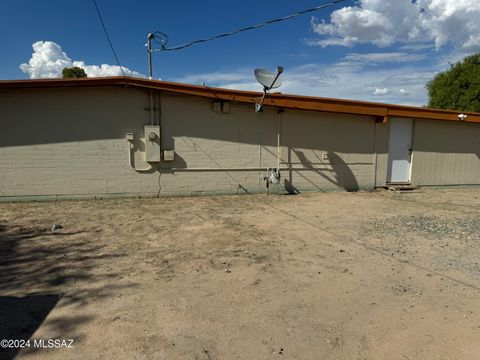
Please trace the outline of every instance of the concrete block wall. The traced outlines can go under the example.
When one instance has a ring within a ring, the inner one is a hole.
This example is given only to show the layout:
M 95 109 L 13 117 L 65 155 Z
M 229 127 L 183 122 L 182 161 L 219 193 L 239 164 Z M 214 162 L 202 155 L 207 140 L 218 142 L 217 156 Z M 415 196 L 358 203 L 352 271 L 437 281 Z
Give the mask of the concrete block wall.
M 133 175 L 128 167 L 128 155 L 125 140 L 104 139 L 78 142 L 73 147 L 73 143 L 44 144 L 21 147 L 8 152 L 0 148 L 0 161 L 4 180 L 0 187 L 0 194 L 19 196 L 72 195 L 95 194 L 112 194 L 128 192 L 149 193 L 154 182 L 145 180 Z
M 143 136 L 143 125 L 149 121 L 149 113 L 145 110 L 149 105 L 149 100 L 144 91 L 120 88 L 84 88 L 80 89 L 48 89 L 8 91 L 0 94 L 0 199 L 6 200 L 68 198 L 99 196 L 122 196 L 126 194 L 156 195 L 158 175 L 140 176 L 129 168 L 128 155 L 128 144 L 125 139 L 125 132 L 134 132 L 137 138 Z
M 201 98 L 169 95 L 163 95 L 161 100 L 162 122 L 162 148 L 175 150 L 175 162 L 161 164 L 162 174 L 161 179 L 162 193 L 167 194 L 191 194 L 228 193 L 263 192 L 265 188 L 264 183 L 260 181 L 260 177 L 267 167 L 276 167 L 276 149 L 276 134 L 270 130 L 276 120 L 276 111 L 270 109 L 261 114 L 254 113 L 253 107 L 231 104 L 229 113 L 213 112 L 211 100 Z
M 277 167 L 277 141 L 280 134 L 280 165 L 283 177 L 279 191 L 357 190 L 374 188 L 375 167 L 374 144 L 375 123 L 374 118 L 368 117 L 301 111 L 280 111 L 267 107 L 263 113 L 255 113 L 252 106 L 240 104 L 230 104 L 230 114 L 212 112 L 211 102 L 205 99 L 179 96 L 162 96 L 162 134 L 164 148 L 174 148 L 177 157 L 175 163 L 161 165 L 166 173 L 162 177 L 162 184 L 175 188 L 176 181 L 185 184 L 190 183 L 191 173 L 187 170 L 205 167 L 221 169 L 226 168 L 256 168 L 261 170 L 240 171 L 210 172 L 210 177 L 204 177 L 209 182 L 201 186 L 206 189 L 215 188 L 226 192 L 232 186 L 234 194 L 239 189 L 246 188 L 252 192 L 264 192 L 264 183 L 259 181 L 260 175 L 268 168 Z M 185 167 L 185 171 L 174 171 L 168 174 L 168 167 L 178 168 Z M 325 153 L 327 158 L 322 158 Z
M 480 123 L 459 123 L 422 120 L 415 120 L 414 124 L 412 145 L 413 149 L 412 160 L 412 183 L 418 185 L 480 185 Z
M 375 184 L 375 120 L 369 117 L 287 110 L 283 112 L 267 107 L 263 113 L 254 113 L 253 106 L 231 103 L 229 113 L 217 113 L 212 110 L 212 99 L 161 93 L 159 104 L 155 101 L 154 121 L 161 120 L 163 149 L 175 149 L 176 157 L 173 163 L 162 162 L 146 173 L 136 172 L 129 168 L 128 149 L 125 133 L 133 131 L 136 141 L 135 166 L 144 167 L 143 125 L 150 123 L 150 91 L 133 88 L 106 87 L 102 88 L 11 90 L 0 94 L 0 200 L 41 199 L 123 196 L 160 196 L 252 193 L 265 191 L 265 185 L 260 179 L 266 168 L 277 166 L 277 136 L 280 135 L 280 153 L 283 178 L 281 185 L 271 191 L 299 191 L 350 190 L 373 188 Z
M 292 170 L 287 174 L 285 186 L 292 186 L 294 191 L 321 191 L 340 190 L 355 191 L 361 189 L 372 189 L 375 185 L 375 119 L 372 117 L 301 111 L 286 111 L 283 116 L 282 129 L 283 163 L 291 166 Z

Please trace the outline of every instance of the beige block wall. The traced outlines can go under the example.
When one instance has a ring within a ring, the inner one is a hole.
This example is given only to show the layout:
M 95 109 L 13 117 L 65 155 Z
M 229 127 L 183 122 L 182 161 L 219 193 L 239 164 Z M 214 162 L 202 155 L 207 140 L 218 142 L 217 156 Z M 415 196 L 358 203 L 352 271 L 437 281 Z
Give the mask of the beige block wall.
M 439 121 L 415 120 L 413 134 L 412 175 L 412 183 L 418 185 L 480 185 L 480 124 Z
M 267 166 L 276 166 L 276 158 L 270 155 L 277 150 L 272 148 L 276 141 L 275 134 L 269 129 L 275 125 L 276 112 L 270 109 L 262 114 L 255 113 L 252 107 L 230 104 L 230 113 L 214 112 L 211 100 L 195 97 L 178 96 L 163 94 L 161 100 L 162 126 L 162 148 L 175 150 L 175 162 L 161 164 L 161 181 L 162 193 L 169 195 L 180 195 L 219 193 L 239 193 L 264 191 L 264 185 L 259 178 Z
M 374 137 L 375 123 L 374 118 L 324 113 L 287 110 L 281 113 L 276 109 L 266 108 L 263 113 L 255 113 L 252 105 L 230 104 L 230 114 L 212 112 L 211 104 L 206 99 L 176 96 L 162 96 L 162 127 L 164 148 L 175 148 L 177 159 L 172 166 L 178 170 L 167 173 L 168 164 L 163 164 L 165 175 L 162 174 L 162 188 L 166 187 L 175 190 L 177 182 L 186 183 L 187 170 L 207 166 L 215 168 L 257 168 L 246 172 L 227 171 L 223 173 L 216 173 L 217 179 L 210 179 L 214 183 L 204 184 L 206 188 L 213 186 L 217 188 L 222 184 L 228 185 L 235 189 L 247 188 L 251 191 L 264 191 L 264 183 L 259 181 L 260 175 L 268 168 L 277 167 L 277 137 L 280 136 L 280 165 L 283 177 L 279 191 L 286 189 L 291 192 L 304 191 L 374 188 Z
M 314 190 L 320 191 L 341 189 L 351 191 L 362 189 L 369 189 L 374 187 L 374 167 L 375 161 L 374 146 L 375 118 L 340 114 L 300 111 L 286 111 L 282 116 L 282 127 L 283 163 L 291 165 L 291 170 L 285 175 L 284 186 L 295 191 Z
M 265 188 L 260 176 L 266 167 L 277 167 L 277 135 L 280 134 L 281 150 L 282 183 L 278 190 L 303 191 L 372 188 L 375 184 L 377 156 L 375 152 L 376 125 L 373 118 L 367 117 L 289 110 L 282 112 L 269 108 L 257 115 L 252 106 L 232 103 L 229 114 L 212 112 L 212 100 L 201 98 L 162 94 L 160 104 L 163 149 L 175 149 L 177 159 L 172 163 L 163 162 L 148 173 L 138 173 L 130 169 L 128 161 L 128 144 L 125 139 L 125 132 L 134 132 L 138 149 L 135 158 L 136 167 L 143 167 L 143 124 L 150 124 L 150 92 L 133 88 L 107 87 L 106 88 L 48 89 L 4 91 L 0 93 L 0 199 L 18 199 L 95 196 L 155 195 L 195 195 L 221 193 L 263 192 Z
M 129 168 L 128 157 L 128 149 L 125 137 L 125 132 L 134 132 L 137 137 L 143 136 L 143 125 L 149 121 L 149 113 L 144 109 L 149 106 L 148 98 L 144 91 L 120 88 L 81 88 L 77 89 L 54 89 L 5 91 L 0 93 L 0 197 L 9 198 L 56 196 L 71 196 L 132 193 L 139 194 L 154 194 L 157 187 L 157 175 L 140 176 Z

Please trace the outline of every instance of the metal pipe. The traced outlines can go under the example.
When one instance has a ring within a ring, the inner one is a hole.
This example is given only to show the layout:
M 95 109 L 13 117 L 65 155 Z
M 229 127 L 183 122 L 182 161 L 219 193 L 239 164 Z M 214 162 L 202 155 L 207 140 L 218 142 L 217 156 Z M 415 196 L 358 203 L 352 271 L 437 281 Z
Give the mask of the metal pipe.
M 129 140 L 128 139 L 129 149 L 129 162 L 130 168 L 138 172 L 147 172 L 151 170 L 153 168 L 151 164 L 148 164 L 148 168 L 135 168 L 133 161 L 132 151 L 133 147 L 133 142 Z
M 244 168 L 163 168 L 167 170 L 178 171 L 265 171 L 265 167 L 246 167 Z
M 278 132 L 277 135 L 277 169 L 280 170 L 280 132 Z
M 154 34 L 150 33 L 149 33 L 147 38 L 148 54 L 149 78 L 151 81 L 152 77 L 152 49 L 151 42 L 154 37 Z
M 265 167 L 256 167 L 234 168 L 171 168 L 165 167 L 161 169 L 175 171 L 185 171 L 183 172 L 190 171 L 265 171 Z M 286 171 L 290 170 L 295 171 L 303 171 L 301 170 L 314 171 L 318 170 L 331 172 L 334 170 L 325 168 L 324 169 L 320 168 L 304 168 L 306 167 L 299 168 L 287 167 L 283 167 L 278 170 Z
M 154 116 L 153 111 L 154 113 L 153 102 L 153 90 L 150 90 L 150 121 L 151 125 L 154 125 Z

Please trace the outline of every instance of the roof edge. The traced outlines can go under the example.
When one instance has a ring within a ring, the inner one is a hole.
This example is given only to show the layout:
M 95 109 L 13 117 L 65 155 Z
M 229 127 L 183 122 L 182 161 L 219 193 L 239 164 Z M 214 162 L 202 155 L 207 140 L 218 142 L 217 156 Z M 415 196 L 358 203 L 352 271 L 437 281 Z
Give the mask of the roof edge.
M 273 93 L 265 101 L 265 105 L 291 109 L 343 113 L 384 117 L 400 117 L 463 122 L 473 122 L 480 123 L 480 113 L 438 109 L 389 104 L 352 100 Z M 108 77 L 65 79 L 42 79 L 20 80 L 0 80 L 0 90 L 13 89 L 80 87 L 119 86 L 132 86 L 188 95 L 205 97 L 225 101 L 234 101 L 253 104 L 262 96 L 261 92 L 246 91 L 187 84 L 121 76 L 123 77 Z M 463 121 L 458 118 L 459 113 L 467 114 L 467 118 Z

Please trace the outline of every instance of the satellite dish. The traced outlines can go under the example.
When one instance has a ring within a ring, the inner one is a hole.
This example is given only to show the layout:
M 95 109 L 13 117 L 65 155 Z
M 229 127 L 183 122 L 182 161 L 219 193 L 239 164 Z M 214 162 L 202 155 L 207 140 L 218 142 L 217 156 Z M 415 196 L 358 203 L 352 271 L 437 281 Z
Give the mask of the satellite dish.
M 258 82 L 262 85 L 268 90 L 278 88 L 282 85 L 282 80 L 280 77 L 281 72 L 276 74 L 264 69 L 254 69 L 254 74 Z
M 255 112 L 259 112 L 263 111 L 263 103 L 268 91 L 272 89 L 280 87 L 282 85 L 282 81 L 280 77 L 284 70 L 282 66 L 277 66 L 277 73 L 275 74 L 267 70 L 263 69 L 255 69 L 254 74 L 257 80 L 264 88 L 264 93 L 259 104 L 255 103 Z

